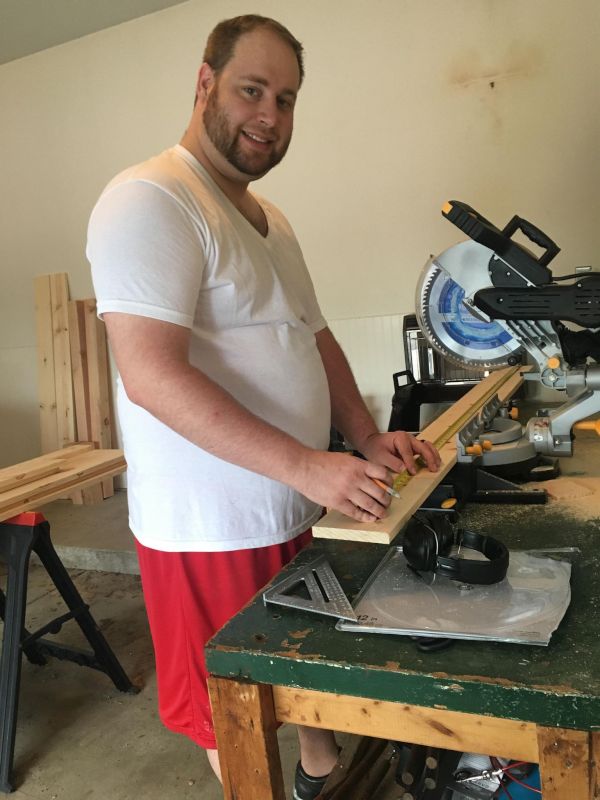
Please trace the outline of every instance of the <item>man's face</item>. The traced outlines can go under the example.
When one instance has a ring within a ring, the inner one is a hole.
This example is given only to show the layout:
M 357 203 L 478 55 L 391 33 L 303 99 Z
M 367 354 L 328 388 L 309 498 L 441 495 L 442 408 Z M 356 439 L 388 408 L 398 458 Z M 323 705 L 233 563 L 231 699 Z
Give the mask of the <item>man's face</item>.
M 243 35 L 236 44 L 233 55 L 211 86 L 203 113 L 203 122 L 206 133 L 216 151 L 237 171 L 253 179 L 260 177 L 281 161 L 287 150 L 292 136 L 294 103 L 299 86 L 299 70 L 296 57 L 291 47 L 270 31 L 259 29 L 252 33 Z

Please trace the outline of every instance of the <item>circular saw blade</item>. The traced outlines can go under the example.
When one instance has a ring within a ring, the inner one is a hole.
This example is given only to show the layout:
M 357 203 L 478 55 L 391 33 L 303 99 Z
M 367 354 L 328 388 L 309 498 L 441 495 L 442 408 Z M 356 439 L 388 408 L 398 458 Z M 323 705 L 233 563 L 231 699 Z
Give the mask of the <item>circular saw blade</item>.
M 416 315 L 420 328 L 433 347 L 445 357 L 459 366 L 476 369 L 493 369 L 506 366 L 521 346 L 502 321 L 489 320 L 470 306 L 464 288 L 454 279 L 453 272 L 458 276 L 464 271 L 466 250 L 451 253 L 461 246 L 459 245 L 444 252 L 438 259 L 431 259 L 425 267 L 418 284 L 416 298 Z M 472 262 L 472 247 L 468 249 L 469 261 L 469 281 L 471 290 L 474 284 L 477 289 L 490 285 L 487 269 L 488 260 L 482 252 L 483 258 L 476 267 Z

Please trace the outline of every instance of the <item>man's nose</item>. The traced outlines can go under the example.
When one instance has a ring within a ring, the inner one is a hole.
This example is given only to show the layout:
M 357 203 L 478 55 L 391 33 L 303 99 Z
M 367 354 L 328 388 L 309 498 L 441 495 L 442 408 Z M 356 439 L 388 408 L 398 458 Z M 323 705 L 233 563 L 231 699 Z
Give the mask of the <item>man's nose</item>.
M 267 127 L 274 127 L 277 122 L 279 111 L 276 99 L 263 98 L 259 108 L 258 119 L 261 124 Z

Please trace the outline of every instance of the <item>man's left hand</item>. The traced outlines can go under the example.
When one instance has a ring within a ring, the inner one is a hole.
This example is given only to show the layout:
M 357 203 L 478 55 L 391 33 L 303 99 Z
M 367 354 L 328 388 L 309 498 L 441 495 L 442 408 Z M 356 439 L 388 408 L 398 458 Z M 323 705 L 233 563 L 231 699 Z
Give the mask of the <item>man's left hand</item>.
M 396 474 L 406 470 L 413 476 L 417 470 L 414 456 L 420 456 L 427 467 L 431 472 L 437 472 L 442 462 L 438 451 L 430 442 L 416 438 L 411 434 L 404 431 L 371 434 L 362 444 L 360 451 L 365 458 L 369 461 L 386 467 Z

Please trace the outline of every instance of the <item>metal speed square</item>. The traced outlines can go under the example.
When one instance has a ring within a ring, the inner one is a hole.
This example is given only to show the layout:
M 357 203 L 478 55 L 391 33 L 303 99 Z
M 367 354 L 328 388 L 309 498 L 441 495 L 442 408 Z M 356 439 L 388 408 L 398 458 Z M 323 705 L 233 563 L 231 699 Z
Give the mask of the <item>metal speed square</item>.
M 323 555 L 294 572 L 282 581 L 264 592 L 263 597 L 264 602 L 276 604 L 311 612 L 323 614 L 346 620 L 357 621 L 357 617 L 334 573 L 326 557 Z

